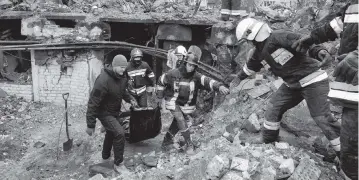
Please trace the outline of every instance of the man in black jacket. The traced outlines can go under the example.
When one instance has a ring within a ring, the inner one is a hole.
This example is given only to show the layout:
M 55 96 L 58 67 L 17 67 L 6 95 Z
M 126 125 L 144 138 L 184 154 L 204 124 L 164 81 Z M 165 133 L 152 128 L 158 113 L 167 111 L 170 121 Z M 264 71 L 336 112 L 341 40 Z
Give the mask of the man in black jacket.
M 128 65 L 126 58 L 122 55 L 115 56 L 111 65 L 106 65 L 96 80 L 88 101 L 87 118 L 87 128 L 86 132 L 91 136 L 95 132 L 96 118 L 98 118 L 106 130 L 106 133 L 103 145 L 102 158 L 105 160 L 110 158 L 112 146 L 114 150 L 114 169 L 118 172 L 124 172 L 127 170 L 123 163 L 123 157 L 125 142 L 124 130 L 120 123 L 119 113 L 121 109 L 122 98 L 127 102 L 131 103 L 131 105 L 136 107 L 138 106 L 136 101 L 127 91 L 128 77 L 124 74 L 127 63 Z

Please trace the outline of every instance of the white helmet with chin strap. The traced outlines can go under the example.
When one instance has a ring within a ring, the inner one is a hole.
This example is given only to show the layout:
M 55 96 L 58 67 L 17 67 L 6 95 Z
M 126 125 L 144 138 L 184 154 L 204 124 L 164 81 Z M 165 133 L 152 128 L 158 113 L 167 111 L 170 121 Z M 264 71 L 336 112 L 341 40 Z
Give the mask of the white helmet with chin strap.
M 246 18 L 239 22 L 236 29 L 236 36 L 238 40 L 245 39 L 252 41 L 262 42 L 263 41 L 269 37 L 272 31 L 270 27 L 265 23 L 252 18 Z

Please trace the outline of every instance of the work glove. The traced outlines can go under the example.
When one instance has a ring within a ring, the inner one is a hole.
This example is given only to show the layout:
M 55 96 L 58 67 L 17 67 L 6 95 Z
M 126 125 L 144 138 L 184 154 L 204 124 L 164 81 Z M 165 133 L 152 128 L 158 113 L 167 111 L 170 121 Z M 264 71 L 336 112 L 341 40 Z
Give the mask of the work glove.
M 131 100 L 130 103 L 132 108 L 139 108 L 139 107 L 138 103 L 134 100 Z
M 291 46 L 291 48 L 292 48 L 298 52 L 306 53 L 309 48 L 313 43 L 313 41 L 310 35 L 307 35 L 298 40 L 294 42 Z
M 335 81 L 342 82 L 343 82 L 354 85 L 354 86 L 358 85 L 358 51 L 354 51 L 350 53 L 337 65 L 337 66 L 334 71 L 334 72 L 333 76 L 336 77 Z
M 87 127 L 86 132 L 89 136 L 93 136 L 91 135 L 94 134 L 95 128 L 88 128 Z
M 241 80 L 238 76 L 234 78 L 230 84 L 230 88 L 232 89 L 235 88 L 240 84 Z
M 320 67 L 323 67 L 328 66 L 332 61 L 333 63 L 333 59 L 331 55 L 330 55 L 328 51 L 324 50 L 320 50 L 318 54 L 318 57 L 321 61 Z
M 224 86 L 220 86 L 219 88 L 219 92 L 225 95 L 229 94 L 229 92 L 230 92 L 228 88 Z

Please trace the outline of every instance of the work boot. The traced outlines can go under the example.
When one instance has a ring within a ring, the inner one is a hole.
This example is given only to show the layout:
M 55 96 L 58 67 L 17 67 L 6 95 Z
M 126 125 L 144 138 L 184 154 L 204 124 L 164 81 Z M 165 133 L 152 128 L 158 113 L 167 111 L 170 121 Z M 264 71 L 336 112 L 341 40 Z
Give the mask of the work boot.
M 182 135 L 186 143 L 181 149 L 189 155 L 193 155 L 194 153 L 195 148 L 195 144 L 193 143 L 191 138 L 189 129 L 186 130 L 181 132 Z
M 262 134 L 260 133 L 258 134 L 243 134 L 239 136 L 239 140 L 244 141 L 242 142 L 246 142 L 250 144 L 265 144 L 272 143 L 276 141 L 279 141 L 280 138 L 278 138 L 272 141 L 269 141 L 264 139 Z
M 169 132 L 167 132 L 162 143 L 161 148 L 164 151 L 168 151 L 174 148 L 174 144 L 173 137 Z

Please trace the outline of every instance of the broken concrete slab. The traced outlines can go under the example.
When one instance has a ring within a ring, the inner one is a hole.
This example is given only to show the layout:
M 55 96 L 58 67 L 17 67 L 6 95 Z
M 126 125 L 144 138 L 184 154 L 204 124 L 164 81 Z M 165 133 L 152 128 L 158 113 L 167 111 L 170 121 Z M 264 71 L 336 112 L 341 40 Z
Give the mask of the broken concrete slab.
M 44 147 L 46 144 L 42 142 L 39 141 L 35 143 L 34 146 L 34 147 L 39 148 Z
M 108 178 L 104 178 L 101 174 L 98 174 L 88 179 L 89 180 L 108 180 Z
M 277 91 L 281 85 L 282 85 L 284 81 L 280 78 L 276 80 L 272 82 L 272 83 L 276 89 Z
M 233 157 L 232 159 L 232 163 L 230 169 L 233 170 L 243 171 L 247 171 L 249 168 L 249 161 L 250 160 L 239 157 Z
M 261 96 L 271 91 L 270 87 L 266 86 L 268 85 L 263 84 L 259 86 L 258 86 L 253 89 L 249 91 L 248 90 L 248 94 L 253 98 L 256 98 Z
M 245 129 L 250 132 L 255 133 L 259 132 L 260 128 L 261 128 L 260 123 L 258 119 L 258 117 L 256 113 L 252 113 L 254 114 L 251 114 L 247 120 L 245 121 L 244 125 L 244 129 Z
M 150 153 L 143 156 L 142 155 L 142 159 L 141 157 L 143 163 L 148 166 L 151 167 L 156 167 L 158 162 L 159 158 L 160 157 L 156 156 L 155 151 L 154 151 L 150 152 Z
M 227 173 L 220 179 L 223 180 L 243 180 L 243 176 L 242 178 L 241 173 L 235 171 L 231 171 Z
M 8 95 L 5 91 L 0 88 L 0 98 L 2 98 L 8 96 Z
M 287 159 L 282 162 L 279 167 L 282 173 L 287 174 L 292 174 L 294 172 L 295 168 L 294 160 L 291 158 L 289 159 Z
M 114 172 L 113 165 L 114 164 L 110 163 L 104 162 L 105 163 L 100 163 L 92 165 L 89 166 L 89 174 L 91 178 L 93 176 L 99 174 L 103 175 L 103 177 L 108 178 L 106 177 L 111 177 Z
M 275 147 L 279 149 L 289 149 L 289 144 L 286 142 L 275 142 Z
M 222 155 L 220 156 L 216 155 L 210 162 L 207 167 L 206 174 L 206 178 L 209 179 L 220 179 L 228 170 L 230 166 L 230 164 L 229 160 L 226 156 Z
M 231 88 L 231 93 L 238 93 L 243 90 L 249 90 L 254 88 L 255 86 L 255 84 L 256 80 L 254 79 L 244 79 L 246 80 L 242 80 L 238 86 L 232 89 Z
M 303 158 L 305 159 L 302 159 L 292 175 L 290 177 L 288 180 L 318 180 L 320 176 L 321 172 L 322 171 L 318 168 L 313 160 L 307 158 Z

